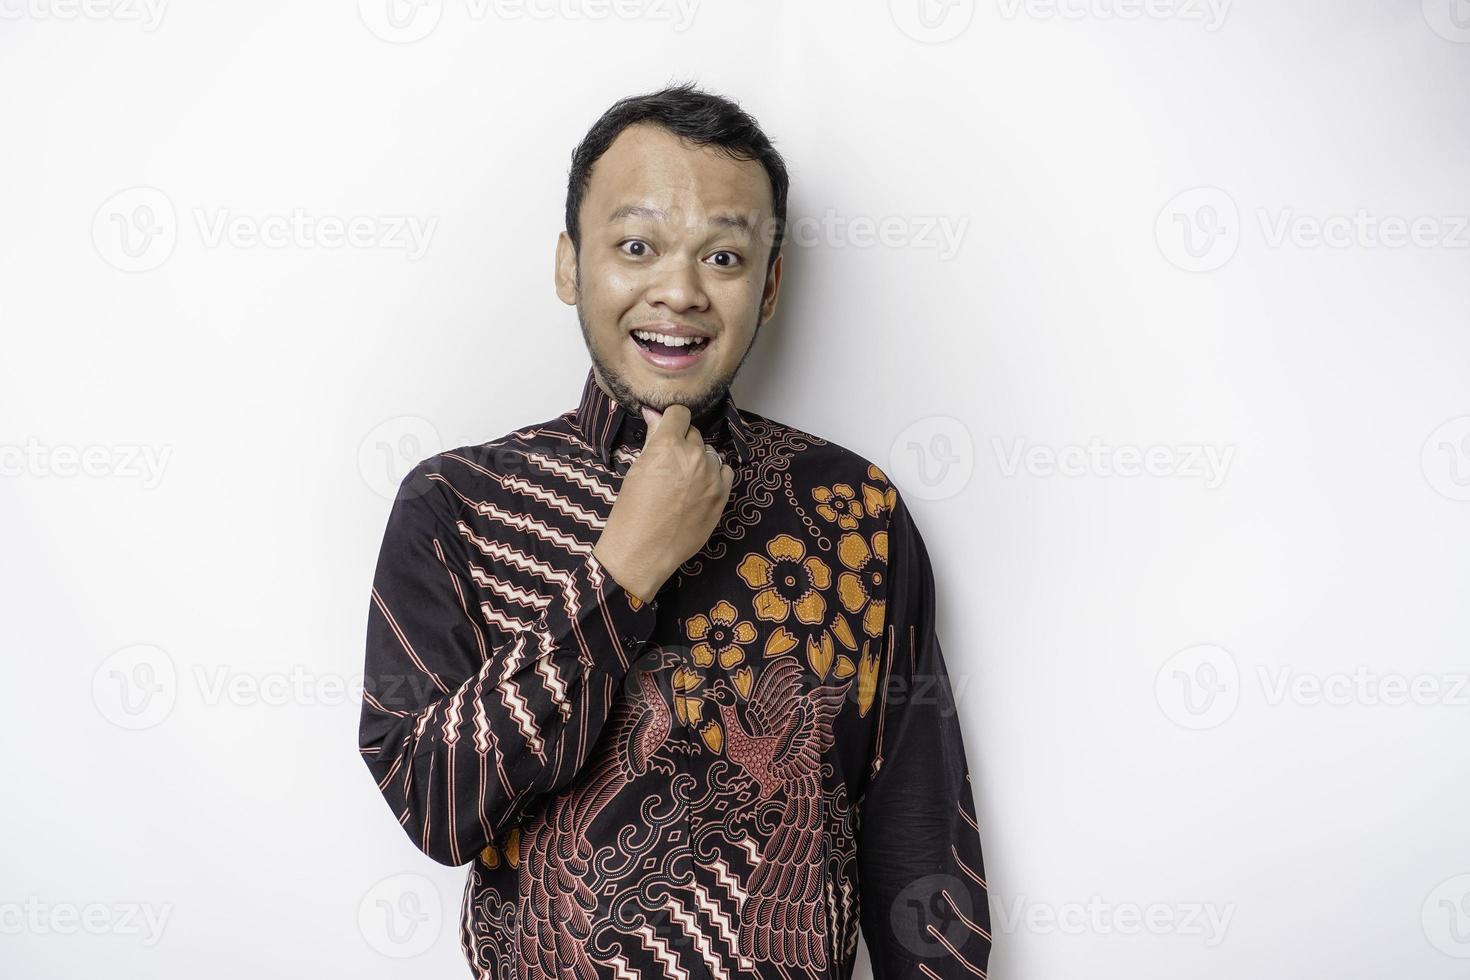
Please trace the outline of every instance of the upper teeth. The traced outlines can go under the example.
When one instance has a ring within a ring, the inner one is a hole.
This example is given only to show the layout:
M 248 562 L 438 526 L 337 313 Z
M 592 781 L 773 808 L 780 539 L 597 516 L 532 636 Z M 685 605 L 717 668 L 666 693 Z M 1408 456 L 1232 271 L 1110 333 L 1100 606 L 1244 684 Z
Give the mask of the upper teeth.
M 684 337 L 664 334 L 651 331 L 639 330 L 633 333 L 638 338 L 655 342 L 668 346 L 683 346 L 698 342 L 704 339 L 699 337 Z

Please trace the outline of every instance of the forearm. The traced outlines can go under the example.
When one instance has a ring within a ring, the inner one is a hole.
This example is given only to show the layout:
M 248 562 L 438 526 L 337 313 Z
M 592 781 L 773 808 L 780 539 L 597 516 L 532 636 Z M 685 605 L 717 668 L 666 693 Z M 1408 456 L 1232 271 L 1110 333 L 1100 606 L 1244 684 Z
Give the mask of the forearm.
M 438 616 L 429 615 L 421 585 L 374 593 L 359 747 L 393 813 L 419 849 L 443 864 L 462 865 L 510 829 L 537 797 L 566 785 L 583 766 L 611 710 L 614 692 L 654 626 L 654 609 L 621 588 L 590 552 L 569 571 L 552 573 L 556 591 L 536 621 L 515 623 L 491 605 L 441 609 Z M 496 624 L 503 641 L 486 651 L 474 672 L 451 686 L 448 678 L 460 678 L 470 650 L 487 643 L 479 617 Z M 466 594 L 462 584 L 446 564 L 447 591 L 458 597 Z

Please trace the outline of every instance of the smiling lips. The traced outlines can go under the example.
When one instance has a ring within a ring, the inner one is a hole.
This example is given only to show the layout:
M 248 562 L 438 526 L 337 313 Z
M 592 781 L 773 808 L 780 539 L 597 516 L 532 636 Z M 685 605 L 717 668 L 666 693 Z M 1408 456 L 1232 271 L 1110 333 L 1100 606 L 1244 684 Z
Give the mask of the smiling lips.
M 691 328 L 667 324 L 661 324 L 647 328 L 634 329 L 629 335 L 646 361 L 661 368 L 676 370 L 690 366 L 700 359 L 709 345 L 709 337 Z

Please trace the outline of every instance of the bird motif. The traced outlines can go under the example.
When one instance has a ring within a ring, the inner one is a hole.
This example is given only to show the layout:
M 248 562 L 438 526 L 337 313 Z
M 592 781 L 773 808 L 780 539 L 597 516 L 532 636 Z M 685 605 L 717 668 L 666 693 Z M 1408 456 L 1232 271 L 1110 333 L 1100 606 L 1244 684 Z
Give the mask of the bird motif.
M 801 666 L 793 659 L 782 659 L 767 667 L 757 681 L 745 711 L 751 727 L 748 732 L 737 708 L 737 693 L 721 678 L 710 687 L 709 696 L 716 702 L 727 735 L 726 752 L 755 781 L 762 801 L 784 790 L 786 802 L 779 824 L 761 849 L 760 862 L 749 881 L 748 894 L 742 906 L 738 940 L 741 954 L 789 966 L 823 970 L 826 966 L 827 919 L 824 902 L 824 838 L 826 801 L 820 775 L 821 760 L 833 741 L 833 725 L 851 681 L 801 692 Z
M 647 655 L 648 665 L 635 665 L 628 678 L 631 691 L 615 704 L 605 726 L 612 734 L 608 748 L 577 784 L 575 790 L 551 796 L 544 811 L 522 828 L 522 857 L 520 865 L 520 905 L 519 956 L 525 980 L 595 980 L 600 975 L 586 951 L 598 900 L 584 880 L 594 853 L 585 833 L 602 809 L 632 780 L 650 771 L 675 773 L 672 762 L 654 757 L 672 731 L 673 715 L 661 692 L 658 676 L 683 662 L 677 653 L 660 648 L 660 653 Z

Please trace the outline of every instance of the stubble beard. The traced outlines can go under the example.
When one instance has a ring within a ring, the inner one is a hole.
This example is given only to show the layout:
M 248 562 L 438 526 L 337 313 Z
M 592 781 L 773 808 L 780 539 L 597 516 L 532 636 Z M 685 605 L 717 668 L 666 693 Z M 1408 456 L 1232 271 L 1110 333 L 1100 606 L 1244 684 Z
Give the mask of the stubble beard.
M 598 374 L 614 398 L 630 414 L 638 418 L 644 405 L 661 413 L 669 406 L 647 403 L 637 396 L 621 374 L 610 367 L 600 355 L 592 339 L 581 297 L 580 280 L 578 275 L 578 300 L 576 306 L 578 319 L 585 346 Z M 683 402 L 690 410 L 691 416 L 699 416 L 721 402 L 754 346 L 763 318 L 758 311 L 756 326 L 750 341 L 740 359 L 726 377 L 714 379 L 708 388 L 689 401 Z

